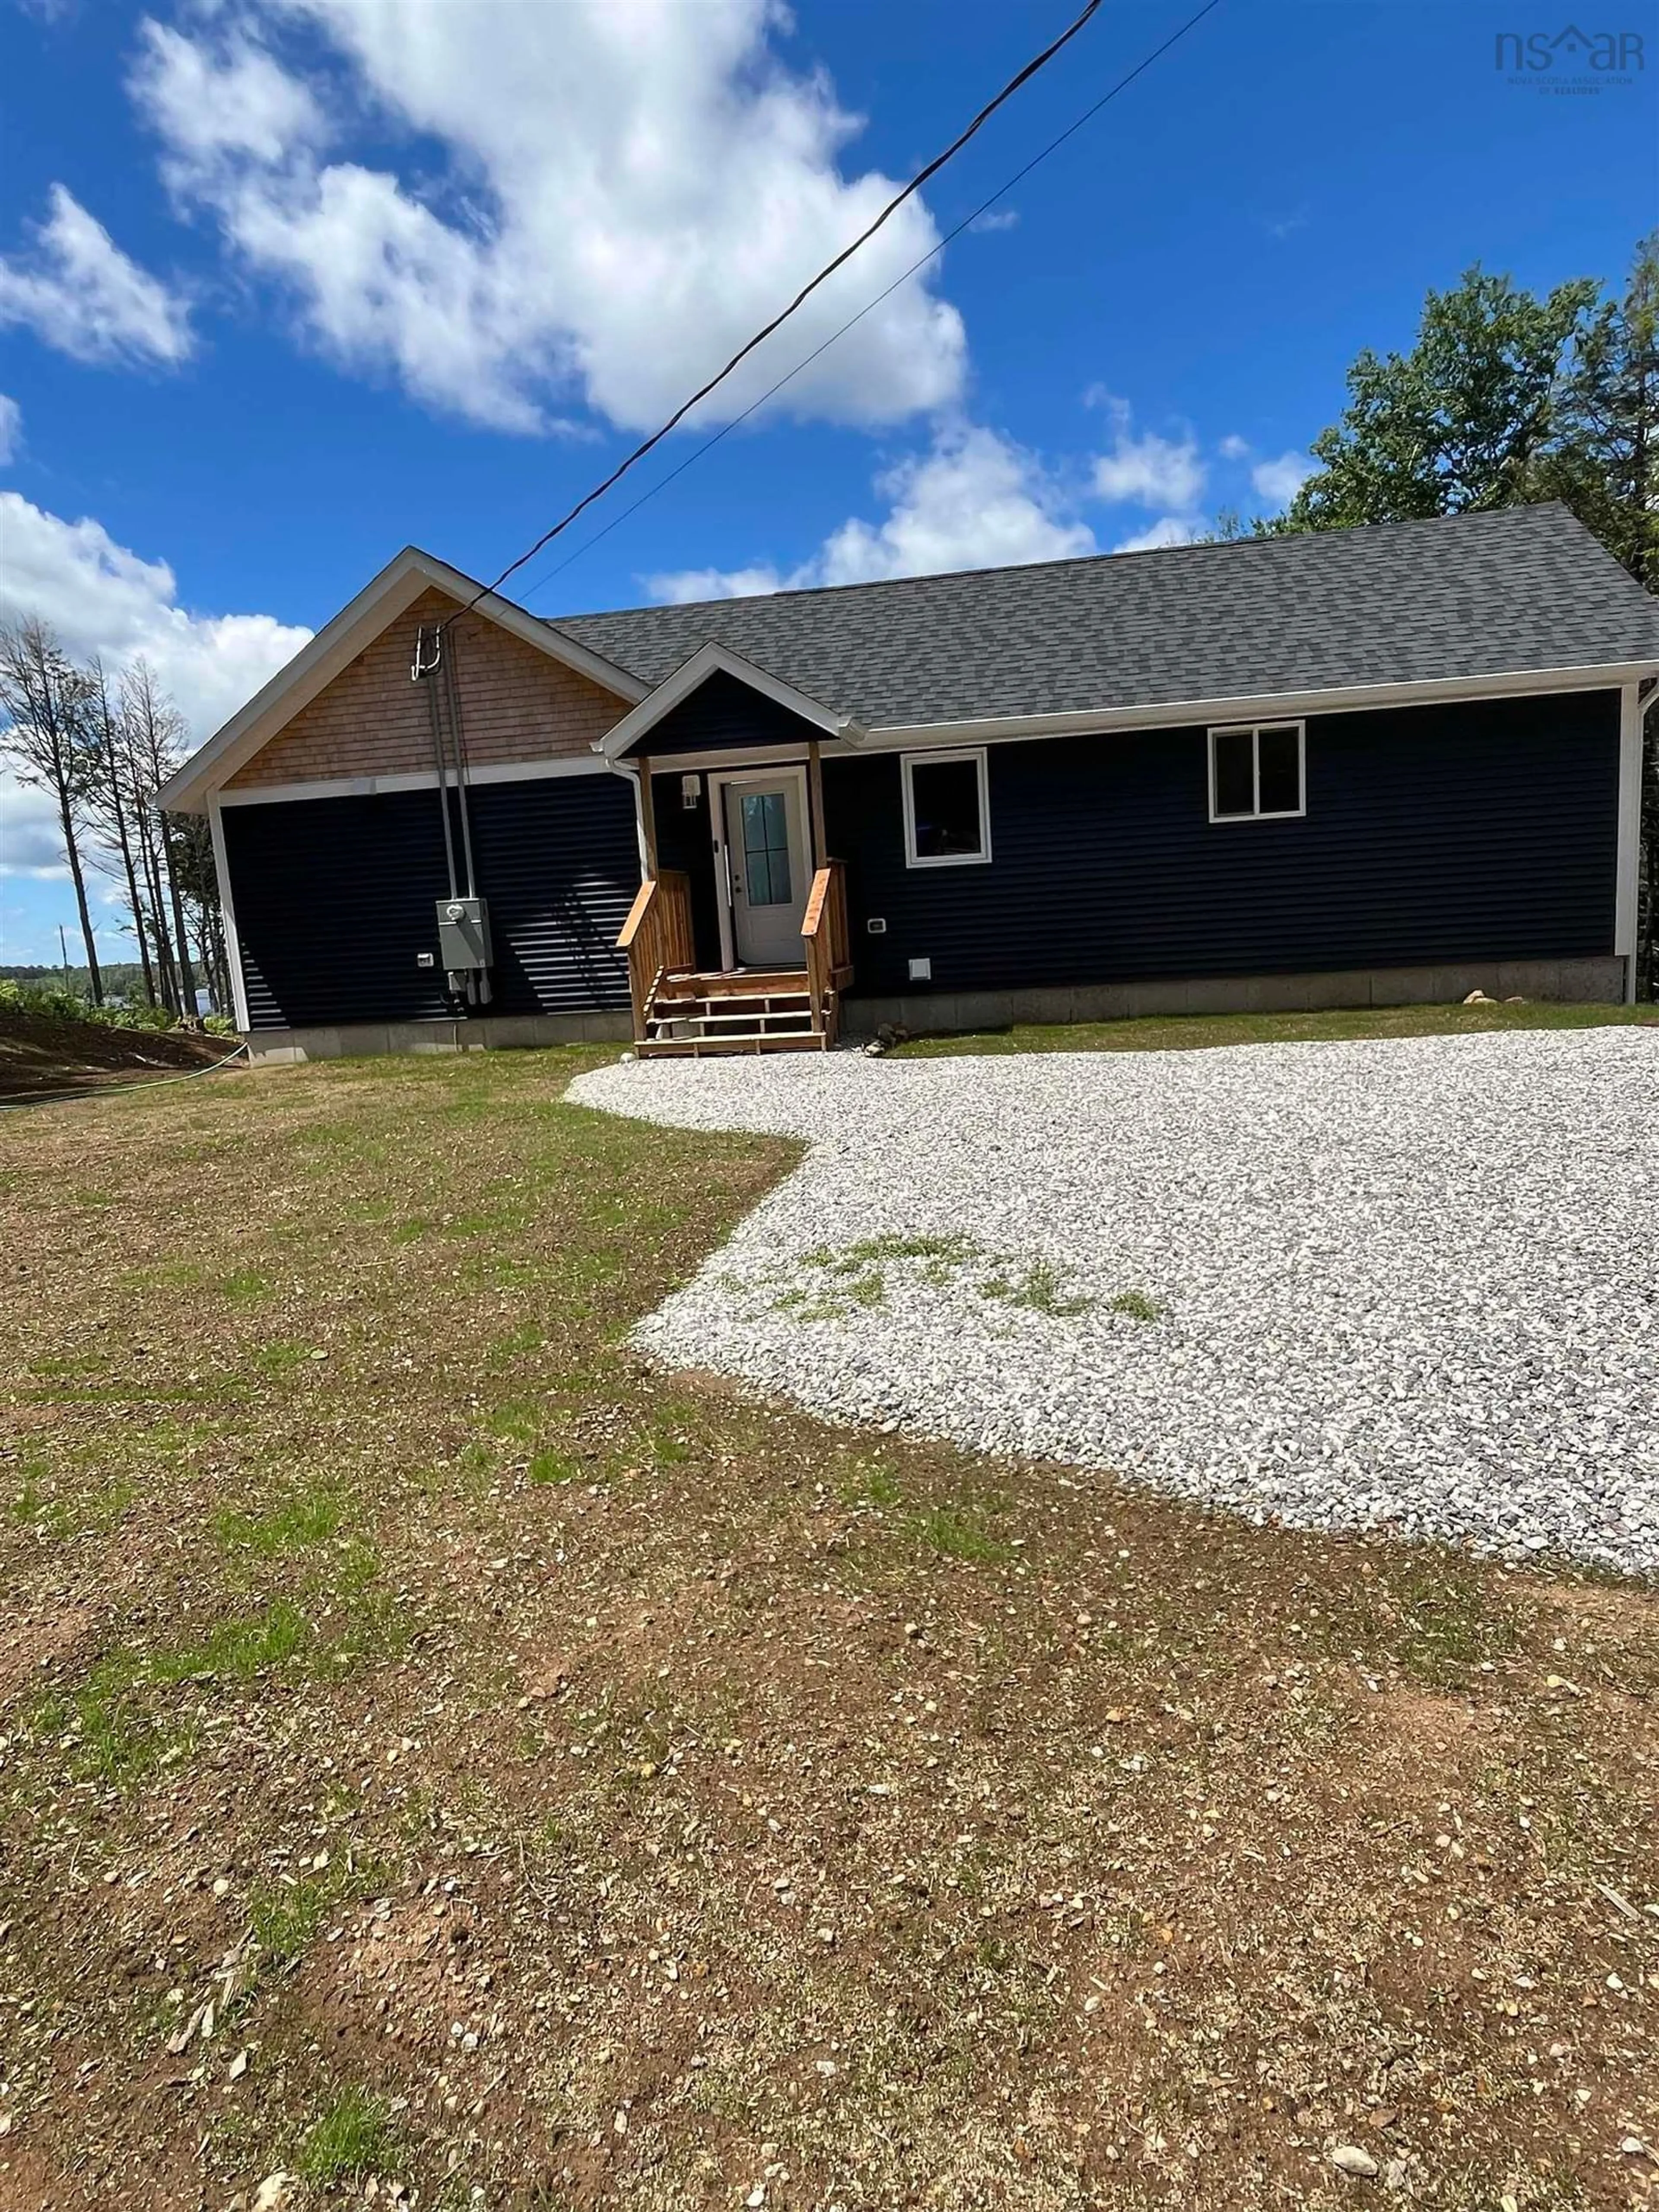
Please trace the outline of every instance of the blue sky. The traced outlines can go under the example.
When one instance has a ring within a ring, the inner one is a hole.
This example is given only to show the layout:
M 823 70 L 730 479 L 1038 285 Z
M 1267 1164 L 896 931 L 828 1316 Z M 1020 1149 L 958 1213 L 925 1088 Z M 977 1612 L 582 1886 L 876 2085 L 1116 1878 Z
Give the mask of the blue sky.
M 1 0 L 0 599 L 45 613 L 78 650 L 149 655 L 203 738 L 406 541 L 492 574 L 773 311 L 1073 9 L 976 0 L 800 0 L 789 13 L 759 0 L 238 0 L 150 14 L 83 0 Z M 1225 0 L 1147 75 L 761 414 L 555 577 L 544 556 L 523 595 L 538 613 L 1178 539 L 1224 506 L 1271 512 L 1291 488 L 1308 441 L 1338 412 L 1352 356 L 1408 343 L 1423 296 L 1477 260 L 1536 287 L 1587 273 L 1615 282 L 1659 209 L 1659 9 L 1621 7 L 1648 66 L 1589 94 L 1519 86 L 1493 65 L 1498 32 L 1561 27 L 1515 6 Z M 642 489 L 876 292 L 1182 21 L 1196 1 L 1111 0 L 1092 25 L 761 358 L 752 380 L 644 465 Z M 46 957 L 73 909 L 41 805 L 0 785 L 0 961 Z M 127 951 L 106 905 L 106 951 Z

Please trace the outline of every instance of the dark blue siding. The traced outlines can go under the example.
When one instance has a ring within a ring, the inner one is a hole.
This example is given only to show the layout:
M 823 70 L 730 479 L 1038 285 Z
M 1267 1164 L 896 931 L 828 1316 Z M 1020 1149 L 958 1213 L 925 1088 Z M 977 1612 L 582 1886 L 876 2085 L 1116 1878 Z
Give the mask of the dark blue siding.
M 804 755 L 807 742 L 823 734 L 813 725 L 722 671 L 714 672 L 667 714 L 630 750 L 631 754 L 660 755 L 781 744 L 799 746 Z
M 641 872 L 632 784 L 608 773 L 475 785 L 471 793 L 475 862 L 480 893 L 489 900 L 495 959 L 493 1013 L 570 1012 L 628 1006 L 626 962 L 615 944 L 640 884 Z
M 434 790 L 226 806 L 222 816 L 251 1024 L 256 1029 L 447 1018 L 463 1010 L 448 998 L 441 973 L 416 965 L 418 953 L 437 951 L 434 902 L 447 890 L 441 820 Z M 470 799 L 478 890 L 489 900 L 495 961 L 491 1013 L 559 1013 L 627 1006 L 626 966 L 613 945 L 639 881 L 631 787 L 623 778 L 594 775 L 473 786 Z
M 830 850 L 847 861 L 857 991 L 910 991 L 908 959 L 928 957 L 933 989 L 1013 988 L 1158 978 L 1604 955 L 1612 948 L 1617 793 L 1618 695 L 1603 693 L 1319 717 L 1308 721 L 1306 818 L 1212 825 L 1207 821 L 1206 739 L 1202 728 L 990 746 L 991 863 L 925 870 L 905 866 L 898 757 L 827 760 L 824 769 Z M 869 915 L 886 917 L 885 935 L 866 933 Z

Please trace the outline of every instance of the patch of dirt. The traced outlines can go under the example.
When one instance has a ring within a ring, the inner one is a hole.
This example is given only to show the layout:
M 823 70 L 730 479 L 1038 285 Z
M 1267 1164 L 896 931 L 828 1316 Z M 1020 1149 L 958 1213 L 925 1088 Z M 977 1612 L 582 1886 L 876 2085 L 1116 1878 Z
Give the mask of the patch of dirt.
M 98 1089 L 116 1083 L 141 1080 L 210 1065 L 234 1049 L 234 1040 L 186 1030 L 166 1031 L 126 1029 L 106 1023 L 54 1019 L 14 1009 L 0 1009 L 0 1100 L 18 1100 Z
M 73 1603 L 58 1603 L 37 1610 L 25 1607 L 7 1612 L 0 1643 L 0 1707 L 43 1679 L 42 1672 L 72 1650 L 92 1616 L 90 1607 Z

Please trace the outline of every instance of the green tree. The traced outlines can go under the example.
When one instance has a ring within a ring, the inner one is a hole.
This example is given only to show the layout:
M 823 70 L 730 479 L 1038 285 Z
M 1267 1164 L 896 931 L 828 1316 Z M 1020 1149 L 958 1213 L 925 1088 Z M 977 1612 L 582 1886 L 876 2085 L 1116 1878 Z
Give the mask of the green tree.
M 1649 591 L 1659 592 L 1659 231 L 1640 241 L 1622 298 L 1602 302 L 1578 337 L 1559 387 L 1553 439 L 1537 471 L 1538 495 L 1560 497 Z
M 1595 325 L 1599 288 L 1592 279 L 1562 284 L 1541 300 L 1476 267 L 1450 292 L 1428 294 L 1416 343 L 1408 354 L 1361 352 L 1348 373 L 1349 403 L 1340 420 L 1314 440 L 1310 451 L 1322 466 L 1300 489 L 1275 527 L 1291 531 L 1320 530 L 1498 507 L 1552 495 L 1539 473 L 1557 434 L 1567 375 L 1578 343 Z

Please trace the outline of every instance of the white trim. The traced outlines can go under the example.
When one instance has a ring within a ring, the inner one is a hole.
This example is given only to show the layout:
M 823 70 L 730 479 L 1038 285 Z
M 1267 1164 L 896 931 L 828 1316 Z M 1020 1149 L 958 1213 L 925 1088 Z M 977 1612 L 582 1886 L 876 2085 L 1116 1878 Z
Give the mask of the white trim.
M 426 770 L 307 781 L 221 789 L 210 794 L 222 805 L 276 803 L 438 788 L 436 770 Z M 585 754 L 574 757 L 521 763 L 468 763 L 467 781 L 472 785 L 611 773 L 610 764 Z
M 981 717 L 949 723 L 915 725 L 873 725 L 859 738 L 860 751 L 923 750 L 940 746 L 1250 721 L 1288 720 L 1319 714 L 1431 704 L 1451 701 L 1603 690 L 1659 673 L 1659 662 L 1595 664 L 1575 668 L 1492 674 L 1423 682 L 1194 699 L 1113 708 L 1008 717 Z
M 222 813 L 217 793 L 210 794 L 206 804 L 219 897 L 226 959 L 231 986 L 234 1016 L 238 1030 L 246 1036 L 251 1028 L 234 911 L 233 890 L 223 833 Z
M 901 755 L 901 775 L 907 868 L 926 868 L 985 865 L 993 860 L 988 784 L 988 761 L 985 745 Z M 920 855 L 917 851 L 913 781 L 913 771 L 919 760 L 927 765 L 941 765 L 957 761 L 972 761 L 975 765 L 981 849 L 971 854 Z
M 726 800 L 729 787 L 761 781 L 770 786 L 782 780 L 779 768 L 735 768 L 723 773 L 710 772 L 707 780 L 716 907 L 720 933 L 722 969 L 729 972 L 739 966 L 735 943 L 735 926 Z M 805 886 L 799 901 L 803 915 L 811 888 L 810 803 L 805 766 L 786 763 L 781 772 L 792 777 L 799 791 L 799 806 L 795 825 L 799 831 Z M 793 869 L 796 855 L 793 841 L 790 848 Z
M 1620 699 L 1619 769 L 1615 858 L 1615 891 L 1613 950 L 1626 961 L 1626 1001 L 1633 1003 L 1635 993 L 1641 828 L 1641 787 L 1644 747 L 1643 708 L 1637 684 L 1622 686 Z
M 698 752 L 647 752 L 655 775 L 670 775 L 682 772 L 728 769 L 739 772 L 745 768 L 799 764 L 807 758 L 807 739 L 794 743 L 714 748 Z M 842 740 L 830 739 L 820 742 L 821 760 L 860 757 L 864 748 Z M 617 773 L 635 773 L 635 760 L 599 761 L 593 765 Z
M 474 580 L 416 547 L 406 547 L 238 712 L 194 753 L 159 793 L 159 805 L 167 811 L 199 811 L 209 791 L 222 784 L 277 732 L 429 587 L 465 604 L 480 588 Z M 508 600 L 489 593 L 474 610 L 537 650 L 627 702 L 643 698 L 648 687 L 635 678 Z
M 1282 720 L 1212 726 L 1206 731 L 1208 778 L 1208 817 L 1211 825 L 1224 826 L 1237 823 L 1304 818 L 1307 812 L 1306 762 L 1306 730 L 1304 720 Z M 1279 732 L 1294 729 L 1297 741 L 1298 804 L 1294 809 L 1262 811 L 1261 804 L 1260 738 L 1264 732 Z M 1216 740 L 1224 736 L 1244 736 L 1252 738 L 1253 808 L 1248 812 L 1218 812 L 1217 803 Z
M 714 673 L 727 673 L 750 689 L 799 716 L 817 729 L 833 737 L 850 737 L 855 743 L 863 732 L 851 716 L 830 708 L 714 641 L 708 641 L 645 696 L 596 744 L 595 750 L 612 761 L 628 750 Z

